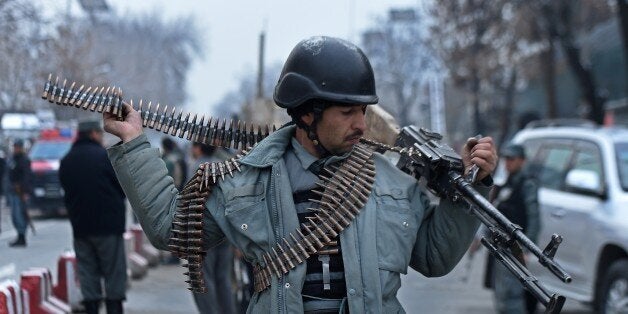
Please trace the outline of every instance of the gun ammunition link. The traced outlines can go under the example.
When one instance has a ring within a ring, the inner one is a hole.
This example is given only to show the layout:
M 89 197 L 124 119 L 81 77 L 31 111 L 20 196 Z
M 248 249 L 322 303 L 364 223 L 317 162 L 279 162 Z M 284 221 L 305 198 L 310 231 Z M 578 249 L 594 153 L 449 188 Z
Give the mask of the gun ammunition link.
M 250 147 L 261 141 L 271 133 L 276 131 L 276 126 L 249 124 L 247 129 L 247 123 L 240 121 L 221 119 L 211 117 L 199 116 L 197 114 L 185 113 L 181 110 L 177 113 L 176 108 L 172 107 L 170 113 L 167 105 L 162 107 L 158 102 L 155 107 L 150 100 L 145 107 L 144 102 L 141 98 L 138 107 L 134 107 L 132 99 L 129 104 L 139 112 L 144 127 L 192 141 L 214 146 L 219 146 L 238 150 Z M 122 89 L 114 87 L 89 87 L 84 90 L 84 85 L 74 88 L 79 84 L 72 82 L 68 88 L 66 78 L 60 86 L 58 77 L 52 82 L 52 74 L 50 74 L 44 86 L 42 98 L 58 105 L 71 106 L 85 110 L 110 113 L 114 115 L 120 120 L 124 119 L 122 104 L 123 106 Z
M 254 265 L 254 291 L 259 292 L 263 291 L 270 286 L 273 276 L 280 278 L 290 270 L 303 263 L 312 255 L 322 253 L 333 253 L 337 251 L 326 249 L 350 223 L 357 216 L 369 197 L 374 180 L 375 172 L 374 162 L 371 157 L 373 151 L 362 145 L 356 145 L 352 153 L 335 171 L 330 168 L 325 169 L 330 176 L 321 176 L 322 182 L 317 183 L 324 188 L 323 192 L 315 190 L 313 191 L 322 196 L 320 200 L 311 200 L 319 206 L 311 210 L 316 213 L 313 217 L 309 217 L 307 222 L 274 245 L 270 251 L 262 255 L 262 261 Z

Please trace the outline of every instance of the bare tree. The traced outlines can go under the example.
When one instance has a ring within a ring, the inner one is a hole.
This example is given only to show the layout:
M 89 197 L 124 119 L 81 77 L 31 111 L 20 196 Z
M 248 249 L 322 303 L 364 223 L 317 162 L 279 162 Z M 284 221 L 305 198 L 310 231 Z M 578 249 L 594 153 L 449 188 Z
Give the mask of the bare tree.
M 440 61 L 435 53 L 427 43 L 428 32 L 424 18 L 414 9 L 390 10 L 388 17 L 379 21 L 377 25 L 363 34 L 362 45 L 372 64 L 375 72 L 377 90 L 381 106 L 393 114 L 400 125 L 417 124 L 426 125 L 429 121 L 429 112 L 422 112 L 420 106 L 429 102 L 426 90 L 429 79 L 443 70 Z
M 499 66 L 498 62 L 497 51 L 494 46 L 496 37 L 503 22 L 502 9 L 503 1 L 479 0 L 466 0 L 462 1 L 445 1 L 437 2 L 434 6 L 434 11 L 437 23 L 433 30 L 433 42 L 445 60 L 450 75 L 455 85 L 466 89 L 472 94 L 470 103 L 473 109 L 474 125 L 475 132 L 485 133 L 486 129 L 480 105 L 482 96 L 481 91 L 483 82 L 486 82 L 491 72 Z
M 167 23 L 160 15 L 154 14 L 136 17 L 119 17 L 113 14 L 97 23 L 86 19 L 76 18 L 69 22 L 60 24 L 54 38 L 49 45 L 47 56 L 49 71 L 72 80 L 95 86 L 115 85 L 122 88 L 126 100 L 143 97 L 147 101 L 159 102 L 163 105 L 178 106 L 183 105 L 187 97 L 185 90 L 187 74 L 195 58 L 203 54 L 199 33 L 193 19 L 189 18 L 179 18 Z M 77 115 L 77 111 L 58 110 L 57 115 L 68 119 Z
M 37 69 L 44 45 L 44 37 L 42 33 L 42 19 L 32 2 L 17 0 L 1 0 L 0 5 L 0 110 L 29 110 L 33 108 L 33 100 L 35 87 L 39 82 L 36 78 Z
M 618 18 L 620 22 L 620 27 L 622 36 L 622 40 L 624 48 L 624 60 L 625 72 L 628 76 L 628 0 L 617 0 L 617 10 Z M 625 82 L 624 84 L 625 92 L 628 96 L 628 77 L 625 77 Z
M 532 0 L 518 2 L 519 16 L 526 20 L 531 32 L 525 32 L 526 28 L 521 28 L 521 35 L 532 42 L 540 43 L 545 49 L 541 55 L 541 64 L 548 100 L 548 117 L 552 118 L 557 116 L 555 85 L 555 44 L 560 47 L 567 64 L 572 71 L 580 87 L 587 110 L 587 118 L 600 124 L 603 122 L 604 112 L 604 98 L 597 85 L 591 68 L 591 64 L 587 57 L 583 55 L 578 36 L 586 33 L 601 22 L 608 20 L 611 16 L 611 9 L 608 2 L 595 0 L 559 0 L 555 1 L 545 0 Z

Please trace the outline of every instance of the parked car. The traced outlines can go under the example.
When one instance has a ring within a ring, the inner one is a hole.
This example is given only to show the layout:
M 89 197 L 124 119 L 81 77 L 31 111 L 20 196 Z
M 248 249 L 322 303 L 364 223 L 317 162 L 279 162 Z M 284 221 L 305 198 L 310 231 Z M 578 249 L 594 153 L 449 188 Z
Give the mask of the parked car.
M 57 130 L 58 129 L 43 130 L 41 135 L 29 151 L 29 157 L 31 160 L 31 169 L 33 173 L 33 193 L 30 205 L 34 208 L 40 209 L 43 214 L 48 215 L 52 215 L 59 214 L 64 205 L 63 199 L 64 193 L 59 180 L 58 173 L 60 161 L 70 149 L 73 142 L 73 134 L 71 130 L 67 129 Z
M 563 126 L 559 124 L 535 123 L 518 132 L 512 142 L 525 145 L 528 158 L 527 170 L 539 181 L 539 202 L 542 225 L 538 245 L 542 248 L 547 244 L 554 233 L 561 234 L 564 238 L 554 259 L 574 278 L 570 284 L 564 283 L 537 263 L 530 263 L 530 269 L 549 289 L 570 298 L 593 305 L 598 313 L 628 313 L 628 129 L 616 127 L 608 128 L 587 124 L 575 126 Z

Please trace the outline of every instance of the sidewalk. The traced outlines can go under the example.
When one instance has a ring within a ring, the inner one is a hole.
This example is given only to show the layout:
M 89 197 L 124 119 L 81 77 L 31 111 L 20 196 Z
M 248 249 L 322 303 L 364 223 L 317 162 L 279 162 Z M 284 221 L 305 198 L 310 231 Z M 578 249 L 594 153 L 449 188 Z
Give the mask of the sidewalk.
M 196 313 L 197 311 L 191 293 L 187 288 L 185 281 L 187 277 L 183 275 L 185 269 L 178 265 L 161 265 L 149 269 L 147 276 L 139 280 L 131 280 L 131 286 L 127 291 L 127 300 L 124 305 L 125 313 L 134 314 L 147 313 Z

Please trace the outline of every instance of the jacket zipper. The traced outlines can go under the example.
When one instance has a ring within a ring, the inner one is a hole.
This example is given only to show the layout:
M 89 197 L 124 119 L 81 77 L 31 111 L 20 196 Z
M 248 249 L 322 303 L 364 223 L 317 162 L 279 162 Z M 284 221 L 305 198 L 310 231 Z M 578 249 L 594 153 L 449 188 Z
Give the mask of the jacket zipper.
M 275 192 L 279 174 L 278 170 L 274 169 L 271 172 L 272 177 L 270 191 L 272 196 L 271 199 L 271 204 L 273 212 L 274 223 L 274 227 L 275 243 L 280 243 L 279 234 L 280 230 L 279 225 L 279 217 L 276 199 L 276 194 Z M 283 304 L 283 291 L 282 289 L 284 280 L 284 276 L 281 276 L 281 278 L 278 278 L 277 298 L 278 302 L 278 309 L 279 313 L 282 313 L 284 309 Z

